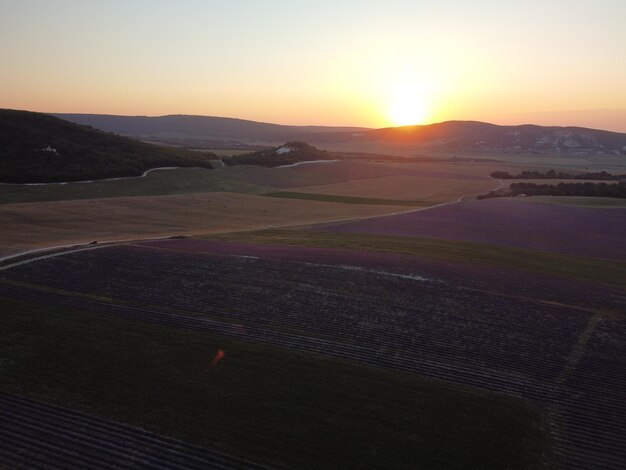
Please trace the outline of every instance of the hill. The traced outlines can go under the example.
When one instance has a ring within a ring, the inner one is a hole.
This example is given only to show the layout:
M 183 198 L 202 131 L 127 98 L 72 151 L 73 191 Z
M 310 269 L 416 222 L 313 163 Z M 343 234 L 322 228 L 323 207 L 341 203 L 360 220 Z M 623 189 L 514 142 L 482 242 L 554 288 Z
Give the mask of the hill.
M 279 142 L 294 141 L 305 141 L 314 143 L 319 146 L 330 143 L 387 142 L 391 144 L 404 143 L 417 150 L 454 151 L 467 151 L 491 153 L 538 153 L 571 155 L 584 154 L 626 154 L 626 133 L 622 133 L 578 127 L 551 127 L 532 125 L 503 126 L 475 121 L 449 121 L 435 124 L 372 129 L 356 127 L 309 126 L 289 126 L 220 117 L 176 115 L 157 117 L 78 114 L 57 114 L 56 116 L 81 124 L 89 125 L 103 130 L 144 139 L 191 147 L 216 148 L 248 148 L 252 145 L 274 145 Z
M 218 148 L 235 144 L 239 147 L 246 143 L 253 142 L 275 143 L 298 140 L 309 140 L 306 136 L 338 132 L 348 133 L 365 131 L 370 129 L 355 127 L 305 126 L 290 126 L 239 119 L 209 116 L 171 115 L 155 117 L 82 114 L 55 114 L 55 116 L 78 124 L 89 125 L 102 130 L 148 140 L 152 140 L 191 147 L 214 147 Z
M 217 158 L 212 154 L 204 154 L 152 145 L 73 123 L 45 114 L 23 111 L 0 109 L 0 181 L 15 183 L 35 183 L 89 180 L 115 177 L 138 176 L 150 168 L 174 166 L 181 167 L 200 167 L 211 168 L 210 160 Z
M 473 121 L 449 121 L 435 124 L 386 128 L 367 131 L 360 133 L 339 133 L 320 135 L 314 141 L 325 140 L 337 142 L 347 141 L 358 142 L 371 141 L 404 142 L 431 149 L 456 151 L 505 152 L 511 153 L 520 152 L 562 154 L 574 155 L 579 154 L 626 154 L 626 134 L 578 127 L 549 127 L 534 125 L 503 126 Z
M 334 160 L 344 158 L 341 155 L 318 149 L 306 143 L 296 141 L 294 142 L 289 142 L 281 146 L 269 149 L 223 158 L 224 164 L 229 166 L 236 165 L 254 165 L 268 167 L 274 167 L 299 163 L 310 161 L 329 160 Z

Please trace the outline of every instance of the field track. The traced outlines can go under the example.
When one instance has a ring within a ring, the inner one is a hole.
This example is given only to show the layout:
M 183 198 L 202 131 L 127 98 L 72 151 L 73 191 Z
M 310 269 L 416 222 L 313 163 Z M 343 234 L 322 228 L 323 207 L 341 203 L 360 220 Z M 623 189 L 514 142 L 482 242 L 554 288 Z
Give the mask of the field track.
M 150 174 L 150 173 L 154 171 L 170 170 L 179 169 L 183 167 L 159 167 L 146 170 L 143 174 L 137 176 L 108 178 L 95 180 L 70 181 L 64 182 L 33 183 L 0 183 L 0 185 L 5 185 L 32 186 L 40 186 L 59 185 L 74 184 L 91 183 L 98 182 L 115 181 L 132 179 L 143 178 Z M 201 168 L 199 167 L 190 167 L 193 168 Z
M 38 402 L 30 399 L 9 394 L 0 394 L 0 463 L 15 468 L 44 469 L 75 468 L 113 469 L 124 468 L 185 469 L 260 469 L 264 467 L 227 456 L 130 426 L 101 419 L 79 412 Z

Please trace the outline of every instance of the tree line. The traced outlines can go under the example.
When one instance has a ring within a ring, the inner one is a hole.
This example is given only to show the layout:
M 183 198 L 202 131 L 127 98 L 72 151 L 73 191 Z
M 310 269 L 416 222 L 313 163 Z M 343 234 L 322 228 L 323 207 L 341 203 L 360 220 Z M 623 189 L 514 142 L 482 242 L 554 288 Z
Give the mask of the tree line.
M 515 183 L 511 184 L 509 192 L 491 191 L 490 193 L 478 196 L 478 199 L 501 197 L 519 196 L 523 195 L 528 196 L 537 196 L 541 195 L 556 196 L 575 196 L 598 197 L 626 198 L 626 182 L 612 183 L 596 183 L 586 182 L 584 183 L 560 183 L 556 185 L 546 184 L 524 183 Z
M 536 171 L 523 171 L 517 174 L 512 175 L 505 171 L 496 171 L 490 174 L 493 178 L 502 179 L 573 179 L 592 180 L 617 181 L 626 180 L 626 175 L 614 175 L 606 172 L 606 171 L 575 174 L 559 172 L 552 169 L 544 173 Z

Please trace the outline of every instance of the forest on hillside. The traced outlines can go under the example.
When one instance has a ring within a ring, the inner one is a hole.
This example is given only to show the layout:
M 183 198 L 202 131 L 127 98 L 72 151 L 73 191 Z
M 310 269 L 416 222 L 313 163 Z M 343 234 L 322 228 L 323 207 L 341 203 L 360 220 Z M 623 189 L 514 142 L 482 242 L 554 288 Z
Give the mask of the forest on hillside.
M 10 110 L 0 110 L 0 181 L 4 183 L 37 183 L 91 180 L 119 177 L 139 176 L 149 169 L 160 167 L 197 167 L 212 168 L 211 160 L 218 158 L 210 152 L 200 153 L 182 149 L 158 146 L 68 122 L 45 114 Z

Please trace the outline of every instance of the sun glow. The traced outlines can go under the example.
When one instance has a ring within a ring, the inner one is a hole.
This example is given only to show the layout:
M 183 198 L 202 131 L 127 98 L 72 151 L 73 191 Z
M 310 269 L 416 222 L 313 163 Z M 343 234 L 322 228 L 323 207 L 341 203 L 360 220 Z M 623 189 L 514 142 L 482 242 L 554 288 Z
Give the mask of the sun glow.
M 420 124 L 424 123 L 429 113 L 424 92 L 418 87 L 414 85 L 399 85 L 394 88 L 390 98 L 389 114 L 390 118 L 394 125 L 400 126 L 409 125 Z

